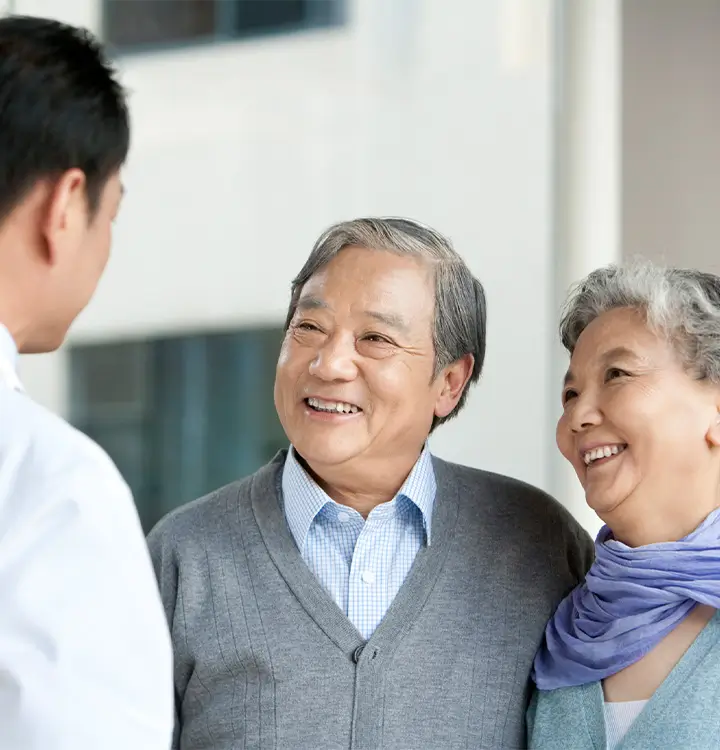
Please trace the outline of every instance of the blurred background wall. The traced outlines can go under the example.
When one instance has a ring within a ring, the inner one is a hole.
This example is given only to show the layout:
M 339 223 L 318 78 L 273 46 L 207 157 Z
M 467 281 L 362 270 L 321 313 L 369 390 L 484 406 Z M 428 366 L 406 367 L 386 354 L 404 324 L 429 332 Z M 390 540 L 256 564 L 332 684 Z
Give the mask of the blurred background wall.
M 623 42 L 622 138 L 623 204 L 622 245 L 627 256 L 641 254 L 669 264 L 691 266 L 720 274 L 720 2 L 716 0 L 692 0 L 680 3 L 670 0 L 636 1 L 625 3 L 622 34 Z
M 272 406 L 272 381 L 290 284 L 320 232 L 334 221 L 370 214 L 411 216 L 446 232 L 486 287 L 490 304 L 487 367 L 464 412 L 432 437 L 432 449 L 444 458 L 520 477 L 553 493 L 593 532 L 600 523 L 585 507 L 576 480 L 560 462 L 554 443 L 561 377 L 568 363 L 556 340 L 557 308 L 569 285 L 595 267 L 638 252 L 692 265 L 716 266 L 720 101 L 714 75 L 720 62 L 720 3 L 715 0 L 205 0 L 3 0 L 0 10 L 57 17 L 93 28 L 108 42 L 130 92 L 134 131 L 131 157 L 124 174 L 127 194 L 117 225 L 112 260 L 96 297 L 59 354 L 23 359 L 22 375 L 31 394 L 93 436 L 109 451 L 134 490 L 146 529 L 168 510 L 256 468 L 286 443 Z

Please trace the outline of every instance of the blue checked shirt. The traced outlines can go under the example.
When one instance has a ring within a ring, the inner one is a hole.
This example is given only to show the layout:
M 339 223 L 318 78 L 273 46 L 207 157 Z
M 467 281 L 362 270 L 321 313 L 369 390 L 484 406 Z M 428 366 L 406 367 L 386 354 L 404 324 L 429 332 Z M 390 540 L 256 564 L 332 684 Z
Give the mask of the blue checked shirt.
M 306 472 L 297 460 L 293 449 L 289 450 L 282 476 L 282 489 L 286 519 L 297 546 L 309 568 L 364 638 L 368 640 L 383 618 L 406 577 L 421 546 L 430 543 L 432 514 L 436 491 L 436 484 L 430 453 L 426 447 L 394 499 L 373 509 L 366 520 L 356 511 L 333 501 Z

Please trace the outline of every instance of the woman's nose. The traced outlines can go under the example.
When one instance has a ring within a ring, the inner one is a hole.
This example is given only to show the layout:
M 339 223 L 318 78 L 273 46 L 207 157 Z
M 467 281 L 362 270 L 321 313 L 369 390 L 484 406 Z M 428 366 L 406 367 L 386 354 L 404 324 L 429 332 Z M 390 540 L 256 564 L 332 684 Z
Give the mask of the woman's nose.
M 576 397 L 572 407 L 569 423 L 573 432 L 579 432 L 598 425 L 602 422 L 602 413 L 597 403 L 592 394 L 584 394 Z

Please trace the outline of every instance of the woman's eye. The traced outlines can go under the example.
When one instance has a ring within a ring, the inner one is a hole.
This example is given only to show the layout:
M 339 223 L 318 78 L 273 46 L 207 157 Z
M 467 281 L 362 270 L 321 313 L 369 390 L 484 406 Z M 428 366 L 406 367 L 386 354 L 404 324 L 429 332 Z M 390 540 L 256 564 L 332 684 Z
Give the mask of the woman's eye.
M 562 400 L 563 404 L 567 404 L 567 402 L 577 397 L 577 392 L 571 389 L 567 389 L 563 394 Z
M 302 330 L 306 330 L 310 331 L 315 330 L 319 330 L 317 326 L 312 323 L 306 322 L 300 322 L 295 325 L 295 328 Z
M 628 374 L 626 372 L 618 368 L 609 368 L 606 373 L 606 381 L 616 379 L 624 376 Z

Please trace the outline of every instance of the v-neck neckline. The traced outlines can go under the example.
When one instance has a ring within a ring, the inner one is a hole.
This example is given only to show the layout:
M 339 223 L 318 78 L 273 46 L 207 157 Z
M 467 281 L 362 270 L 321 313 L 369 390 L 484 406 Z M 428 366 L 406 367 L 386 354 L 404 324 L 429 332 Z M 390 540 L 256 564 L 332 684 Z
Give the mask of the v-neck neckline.
M 714 646 L 720 637 L 720 609 L 706 624 L 680 659 L 650 698 L 623 738 L 617 745 L 615 750 L 633 750 L 635 735 L 643 732 L 645 724 L 658 722 L 665 712 L 668 703 L 689 675 L 694 671 L 710 649 Z M 593 745 L 594 750 L 605 750 L 607 743 L 607 737 L 604 714 L 604 695 L 601 682 L 597 681 L 581 687 L 581 700 L 586 721 Z M 637 745 L 638 750 L 642 745 Z
M 287 524 L 282 503 L 281 478 L 286 452 L 282 451 L 268 467 L 269 471 L 256 478 L 250 491 L 253 513 L 267 550 L 274 564 L 294 595 L 309 615 L 333 643 L 350 656 L 361 646 L 371 646 L 377 656 L 393 648 L 408 625 L 415 621 L 426 602 L 442 569 L 449 550 L 458 515 L 459 490 L 447 466 L 433 456 L 432 462 L 437 484 L 437 495 L 432 517 L 433 545 L 421 547 L 407 576 L 381 622 L 367 642 L 321 584 L 304 561 Z

